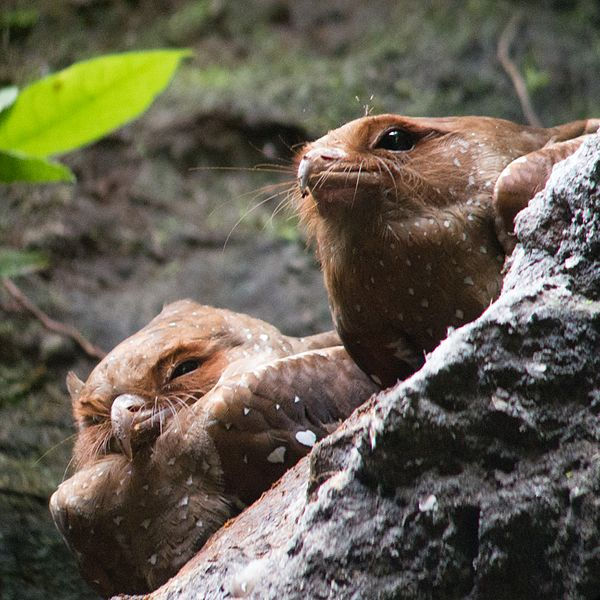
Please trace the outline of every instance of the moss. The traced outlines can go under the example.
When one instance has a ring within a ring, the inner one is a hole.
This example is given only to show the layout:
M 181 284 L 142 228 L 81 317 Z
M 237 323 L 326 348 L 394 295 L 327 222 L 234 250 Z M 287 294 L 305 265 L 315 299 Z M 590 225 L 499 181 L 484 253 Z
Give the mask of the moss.
M 39 11 L 34 8 L 19 8 L 11 9 L 5 8 L 0 11 L 0 29 L 8 30 L 12 34 L 28 31 L 37 23 L 40 17 Z
M 0 364 L 0 383 L 2 390 L 0 397 L 0 409 L 17 403 L 25 399 L 34 389 L 38 388 L 41 383 L 47 374 L 46 368 L 42 365 L 35 365 L 27 361 L 18 361 L 10 365 Z
M 9 319 L 0 319 L 0 338 L 2 342 L 0 346 L 0 409 L 15 405 L 26 399 L 31 392 L 39 388 L 43 383 L 48 375 L 46 367 L 37 360 L 36 352 L 34 347 L 36 336 L 28 322 L 23 319 L 11 318 Z
M 269 22 L 259 21 L 251 29 L 238 22 L 232 10 L 226 11 L 225 30 L 234 36 L 240 53 L 211 59 L 205 55 L 178 79 L 176 94 L 196 100 L 196 107 L 204 112 L 226 111 L 251 120 L 285 120 L 301 126 L 313 136 L 361 114 L 367 100 L 375 112 L 389 111 L 415 115 L 486 114 L 522 120 L 521 110 L 512 85 L 495 57 L 497 40 L 514 12 L 513 3 L 472 0 L 459 9 L 451 2 L 436 2 L 421 6 L 399 2 L 376 28 L 367 25 L 356 31 L 349 25 L 348 38 L 328 47 L 315 44 L 313 29 L 303 38 L 285 36 Z M 582 69 L 565 56 L 551 58 L 552 38 L 556 40 L 555 46 L 569 44 L 579 38 L 588 41 L 571 54 L 583 59 L 588 74 L 600 67 L 600 55 L 592 49 L 597 42 L 592 30 L 574 15 L 586 14 L 592 20 L 596 9 L 582 1 L 578 9 L 567 13 L 568 28 L 564 29 L 560 18 L 542 7 L 529 10 L 511 51 L 524 74 L 545 121 L 555 121 L 551 114 L 571 109 L 558 107 L 536 93 L 543 90 L 556 97 L 556 89 L 567 75 L 564 68 L 576 73 Z M 589 81 L 576 100 L 577 105 L 594 107 L 597 103 L 592 90 L 597 85 Z M 560 64 L 563 73 L 552 67 L 551 62 Z M 542 23 L 541 34 L 536 34 L 538 21 Z M 528 48 L 536 48 L 535 56 Z M 569 98 L 565 90 L 560 96 Z
M 210 0 L 195 0 L 186 4 L 169 17 L 166 22 L 166 36 L 169 42 L 175 45 L 185 45 L 190 43 L 199 36 L 203 34 L 212 22 L 215 14 Z

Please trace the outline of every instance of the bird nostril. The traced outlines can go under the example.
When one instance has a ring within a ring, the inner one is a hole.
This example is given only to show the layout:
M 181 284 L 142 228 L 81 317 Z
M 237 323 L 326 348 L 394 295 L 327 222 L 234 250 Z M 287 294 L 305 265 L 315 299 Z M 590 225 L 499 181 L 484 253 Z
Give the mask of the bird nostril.
M 142 397 L 132 394 L 122 394 L 117 397 L 113 402 L 113 410 L 123 410 L 128 412 L 133 413 L 137 412 L 145 406 L 146 402 Z
M 303 155 L 302 160 L 305 161 L 309 161 L 317 159 L 328 162 L 333 161 L 344 158 L 347 154 L 345 151 L 339 148 L 331 147 L 319 148 L 314 148 L 310 150 Z

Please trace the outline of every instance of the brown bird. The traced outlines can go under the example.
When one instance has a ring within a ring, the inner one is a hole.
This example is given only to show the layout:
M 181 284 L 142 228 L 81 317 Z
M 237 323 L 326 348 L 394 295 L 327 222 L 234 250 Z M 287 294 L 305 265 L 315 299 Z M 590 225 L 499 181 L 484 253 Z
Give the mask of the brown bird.
M 107 596 L 120 592 L 144 593 L 157 587 L 176 572 L 224 522 L 254 500 L 377 389 L 347 355 L 334 331 L 301 339 L 285 336 L 271 325 L 248 316 L 180 300 L 168 306 L 143 329 L 117 346 L 93 371 L 85 384 L 69 373 L 68 381 L 78 433 L 73 456 L 76 471 L 54 494 L 49 503 L 55 523 L 78 560 L 83 575 L 98 592 Z
M 514 246 L 513 218 L 545 184 L 554 163 L 572 153 L 582 141 L 582 135 L 597 131 L 600 120 L 579 121 L 547 129 L 526 127 L 505 120 L 482 117 L 414 118 L 392 115 L 360 117 L 306 146 L 298 153 L 299 212 L 317 246 L 335 326 L 349 354 L 377 385 L 386 387 L 416 371 L 424 362 L 424 358 L 447 334 L 447 330 L 476 318 L 499 295 L 504 259 Z

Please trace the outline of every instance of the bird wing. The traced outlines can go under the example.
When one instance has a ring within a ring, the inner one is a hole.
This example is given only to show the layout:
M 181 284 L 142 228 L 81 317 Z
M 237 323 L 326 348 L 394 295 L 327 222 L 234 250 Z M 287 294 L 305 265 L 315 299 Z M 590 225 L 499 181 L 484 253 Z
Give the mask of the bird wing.
M 225 476 L 225 490 L 233 490 L 244 503 L 252 502 L 290 467 L 309 452 L 314 443 L 335 429 L 335 427 L 378 389 L 354 363 L 341 345 L 330 348 L 312 350 L 275 360 L 221 382 L 205 397 L 206 425 L 220 456 Z
M 508 164 L 501 173 L 496 182 L 493 194 L 496 233 L 506 253 L 510 254 L 514 248 L 516 241 L 514 235 L 514 220 L 517 214 L 526 207 L 535 194 L 544 188 L 555 164 L 565 159 L 576 151 L 588 135 L 583 135 L 573 139 L 549 144 L 540 149 L 520 157 Z

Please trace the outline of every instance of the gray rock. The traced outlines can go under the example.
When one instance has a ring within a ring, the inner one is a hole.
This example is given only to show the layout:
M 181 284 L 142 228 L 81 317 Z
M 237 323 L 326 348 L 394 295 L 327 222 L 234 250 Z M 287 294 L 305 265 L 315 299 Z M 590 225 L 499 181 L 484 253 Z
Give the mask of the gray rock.
M 477 321 L 451 333 L 413 377 L 373 399 L 239 518 L 216 535 L 180 573 L 149 598 L 158 599 L 249 597 L 264 598 L 532 599 L 595 599 L 600 595 L 600 423 L 600 190 L 600 137 L 596 136 L 569 159 L 556 167 L 547 187 L 518 218 L 519 243 L 512 257 L 501 297 Z

